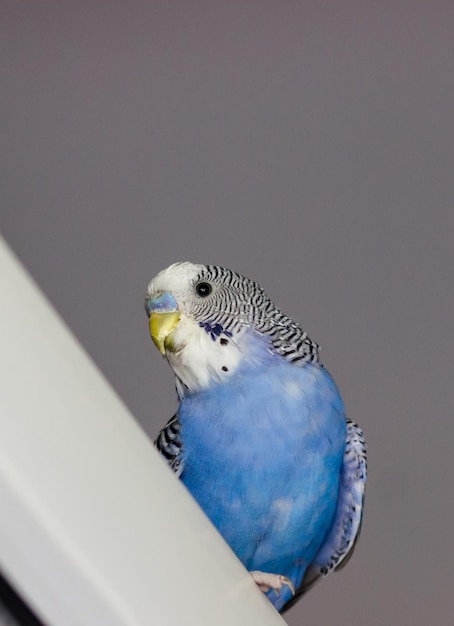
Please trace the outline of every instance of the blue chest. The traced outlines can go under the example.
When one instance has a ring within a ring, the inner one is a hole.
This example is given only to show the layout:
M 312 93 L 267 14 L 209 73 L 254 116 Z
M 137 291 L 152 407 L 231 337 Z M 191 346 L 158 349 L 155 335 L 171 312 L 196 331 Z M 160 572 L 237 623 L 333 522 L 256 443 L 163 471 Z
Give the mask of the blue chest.
M 326 370 L 313 364 L 299 368 L 283 362 L 272 366 L 265 366 L 232 378 L 205 391 L 184 396 L 179 409 L 184 469 L 181 479 L 246 567 L 285 574 L 298 563 L 301 570 L 311 561 L 330 524 L 336 502 L 340 469 L 345 443 L 345 421 L 342 403 L 335 385 Z

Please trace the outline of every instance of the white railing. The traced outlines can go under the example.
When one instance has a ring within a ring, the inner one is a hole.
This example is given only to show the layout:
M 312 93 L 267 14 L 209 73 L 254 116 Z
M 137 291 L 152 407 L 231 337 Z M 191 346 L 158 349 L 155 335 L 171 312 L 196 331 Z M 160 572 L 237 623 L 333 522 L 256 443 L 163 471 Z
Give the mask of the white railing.
M 149 439 L 0 238 L 0 568 L 16 589 L 48 626 L 186 626 L 276 625 L 284 623 L 151 445 Z

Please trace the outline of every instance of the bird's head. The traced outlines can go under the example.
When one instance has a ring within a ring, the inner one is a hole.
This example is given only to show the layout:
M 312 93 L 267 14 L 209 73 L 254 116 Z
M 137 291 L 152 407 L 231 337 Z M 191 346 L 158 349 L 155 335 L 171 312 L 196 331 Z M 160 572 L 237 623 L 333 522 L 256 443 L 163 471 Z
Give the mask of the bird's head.
M 281 313 L 257 283 L 230 270 L 217 266 L 179 262 L 162 271 L 149 283 L 145 299 L 145 308 L 149 318 L 150 334 L 157 348 L 168 360 L 176 375 L 180 394 L 184 393 L 184 388 L 194 391 L 206 388 L 214 382 L 222 382 L 237 372 L 240 366 L 262 363 L 276 354 L 292 362 L 315 360 L 311 357 L 316 351 L 316 346 L 295 322 Z

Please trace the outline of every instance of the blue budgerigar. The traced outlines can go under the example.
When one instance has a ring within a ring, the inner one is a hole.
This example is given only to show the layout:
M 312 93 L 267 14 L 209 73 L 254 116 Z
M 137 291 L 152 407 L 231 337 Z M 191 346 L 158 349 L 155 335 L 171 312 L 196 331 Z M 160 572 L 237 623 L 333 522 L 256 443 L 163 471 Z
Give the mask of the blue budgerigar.
M 280 311 L 257 283 L 226 268 L 184 262 L 176 263 L 159 273 L 149 284 L 145 301 L 151 337 L 174 371 L 179 402 L 178 411 L 159 434 L 156 443 L 159 450 L 278 611 L 287 608 L 325 574 L 345 564 L 351 555 L 360 532 L 366 476 L 366 451 L 363 435 L 359 427 L 345 416 L 343 404 L 333 379 L 320 363 L 318 346 L 299 325 Z

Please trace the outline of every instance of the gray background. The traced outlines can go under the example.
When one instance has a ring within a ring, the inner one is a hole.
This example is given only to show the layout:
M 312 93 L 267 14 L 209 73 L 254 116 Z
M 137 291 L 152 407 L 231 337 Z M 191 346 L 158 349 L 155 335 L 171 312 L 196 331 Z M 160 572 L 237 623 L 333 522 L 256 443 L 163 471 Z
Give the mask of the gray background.
M 363 536 L 354 559 L 341 574 L 328 577 L 286 616 L 290 625 L 419 625 L 451 623 L 453 603 L 453 415 L 452 386 L 454 119 L 454 6 L 452 2 L 246 2 L 13 2 L 3 6 L 1 25 L 1 231 L 151 437 L 176 407 L 171 372 L 149 340 L 142 299 L 148 280 L 175 259 L 223 264 L 258 280 L 286 313 L 297 319 L 324 348 L 323 359 L 341 388 L 349 414 L 363 426 L 369 443 L 370 474 Z

